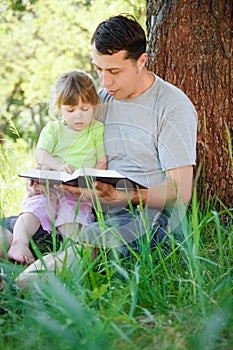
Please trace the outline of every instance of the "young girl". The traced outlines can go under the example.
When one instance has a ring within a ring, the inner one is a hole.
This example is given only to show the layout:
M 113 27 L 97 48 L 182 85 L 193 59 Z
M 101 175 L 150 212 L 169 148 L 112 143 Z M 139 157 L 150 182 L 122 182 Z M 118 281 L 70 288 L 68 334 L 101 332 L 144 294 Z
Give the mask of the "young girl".
M 98 119 L 99 111 L 98 107 L 99 103 L 99 99 L 92 80 L 88 75 L 80 71 L 72 71 L 61 75 L 55 84 L 50 102 L 50 111 L 53 115 L 59 113 L 61 114 L 63 120 L 57 120 L 49 123 L 42 131 L 39 138 L 36 150 L 35 158 L 38 166 L 43 169 L 56 170 L 64 171 L 71 174 L 76 169 L 82 167 L 92 167 L 106 169 L 106 159 L 103 141 L 104 126 Z M 94 220 L 91 203 L 80 201 L 68 193 L 64 193 L 60 190 L 49 187 L 49 193 L 46 193 L 46 188 L 40 193 L 30 197 L 29 192 L 23 203 L 23 210 L 15 225 L 13 233 L 13 239 L 8 254 L 8 258 L 15 261 L 28 264 L 35 260 L 29 246 L 29 237 L 32 237 L 41 225 L 48 232 L 52 231 L 52 222 L 54 223 L 57 232 L 66 237 L 68 236 L 75 240 L 77 233 L 82 225 L 87 225 Z M 31 186 L 40 186 L 31 182 Z M 77 230 L 73 230 L 77 222 Z

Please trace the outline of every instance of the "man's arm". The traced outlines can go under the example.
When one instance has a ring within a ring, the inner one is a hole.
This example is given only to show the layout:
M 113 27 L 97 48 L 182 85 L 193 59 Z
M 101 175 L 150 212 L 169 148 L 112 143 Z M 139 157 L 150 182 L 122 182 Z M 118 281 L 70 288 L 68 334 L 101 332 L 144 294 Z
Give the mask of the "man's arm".
M 193 167 L 190 165 L 169 170 L 167 173 L 166 181 L 162 183 L 154 185 L 147 189 L 141 189 L 128 192 L 117 190 L 111 185 L 95 181 L 95 194 L 90 192 L 90 189 L 86 189 L 65 185 L 59 185 L 62 189 L 80 197 L 85 200 L 89 200 L 97 195 L 101 203 L 117 205 L 124 205 L 128 203 L 129 197 L 133 205 L 137 205 L 142 203 L 151 207 L 160 208 L 175 206 L 178 199 L 181 199 L 186 206 L 191 200 L 193 172 Z
M 191 198 L 192 193 L 193 177 L 193 166 L 191 165 L 189 166 L 180 167 L 169 170 L 167 173 L 166 181 L 163 183 L 154 185 L 149 188 L 147 200 L 147 205 L 152 207 L 161 208 L 175 206 L 178 200 L 181 200 L 187 206 Z

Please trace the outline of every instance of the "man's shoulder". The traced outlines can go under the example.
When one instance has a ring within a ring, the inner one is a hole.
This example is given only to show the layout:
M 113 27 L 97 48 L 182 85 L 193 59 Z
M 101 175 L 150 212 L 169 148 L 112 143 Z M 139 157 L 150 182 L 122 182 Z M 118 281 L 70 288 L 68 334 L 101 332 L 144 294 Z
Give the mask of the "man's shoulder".
M 172 103 L 176 102 L 176 104 L 182 102 L 186 102 L 190 103 L 191 101 L 182 89 L 176 86 L 170 82 L 161 78 L 162 77 L 156 76 L 156 87 L 158 91 L 158 95 L 159 93 L 161 98 L 161 95 L 167 102 L 171 102 Z

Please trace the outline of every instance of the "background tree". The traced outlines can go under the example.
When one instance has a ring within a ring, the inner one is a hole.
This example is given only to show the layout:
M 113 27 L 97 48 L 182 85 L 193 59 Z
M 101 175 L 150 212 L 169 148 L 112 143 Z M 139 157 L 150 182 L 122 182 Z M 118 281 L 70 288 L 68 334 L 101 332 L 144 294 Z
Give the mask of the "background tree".
M 14 139 L 22 137 L 32 144 L 36 142 L 39 132 L 48 119 L 46 108 L 50 86 L 62 72 L 74 69 L 83 69 L 96 76 L 91 64 L 91 49 L 90 42 L 91 36 L 98 23 L 110 16 L 123 12 L 133 13 L 145 27 L 145 2 L 138 0 L 120 0 L 116 1 L 104 0 L 93 1 L 83 0 L 76 1 L 68 0 L 23 0 L 1 1 L 0 8 L 0 39 L 1 43 L 0 50 L 0 74 L 1 84 L 3 88 L 0 95 L 0 142 L 4 140 L 7 135 Z
M 231 0 L 147 0 L 147 21 L 149 44 L 149 68 L 163 78 L 181 88 L 192 100 L 198 112 L 199 122 L 197 150 L 198 158 L 197 164 L 200 168 L 200 175 L 198 179 L 199 198 L 205 203 L 209 196 L 213 199 L 218 198 L 228 207 L 232 207 L 233 199 L 233 163 L 232 152 L 233 122 L 231 105 L 232 101 L 232 17 L 233 4 Z

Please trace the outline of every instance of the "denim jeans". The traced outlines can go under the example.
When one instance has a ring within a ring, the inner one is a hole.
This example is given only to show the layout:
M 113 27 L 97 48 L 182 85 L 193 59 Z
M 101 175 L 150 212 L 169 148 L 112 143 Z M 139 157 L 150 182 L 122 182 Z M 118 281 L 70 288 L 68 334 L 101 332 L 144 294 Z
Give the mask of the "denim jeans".
M 115 213 L 108 213 L 104 215 L 104 222 L 94 222 L 82 229 L 80 233 L 80 241 L 109 248 L 116 248 L 122 256 L 126 257 L 130 255 L 130 250 L 138 252 L 143 240 L 150 238 L 150 247 L 152 252 L 155 250 L 158 244 L 163 244 L 165 247 L 169 239 L 167 232 L 168 216 L 164 213 L 152 208 L 144 208 L 142 212 L 136 207 L 129 208 L 127 207 Z M 52 249 L 52 234 L 44 230 L 41 226 L 32 238 L 41 252 L 47 252 Z M 18 216 L 11 216 L 0 220 L 0 224 L 12 232 Z M 62 240 L 61 236 L 57 234 L 57 240 L 56 244 L 59 245 Z

